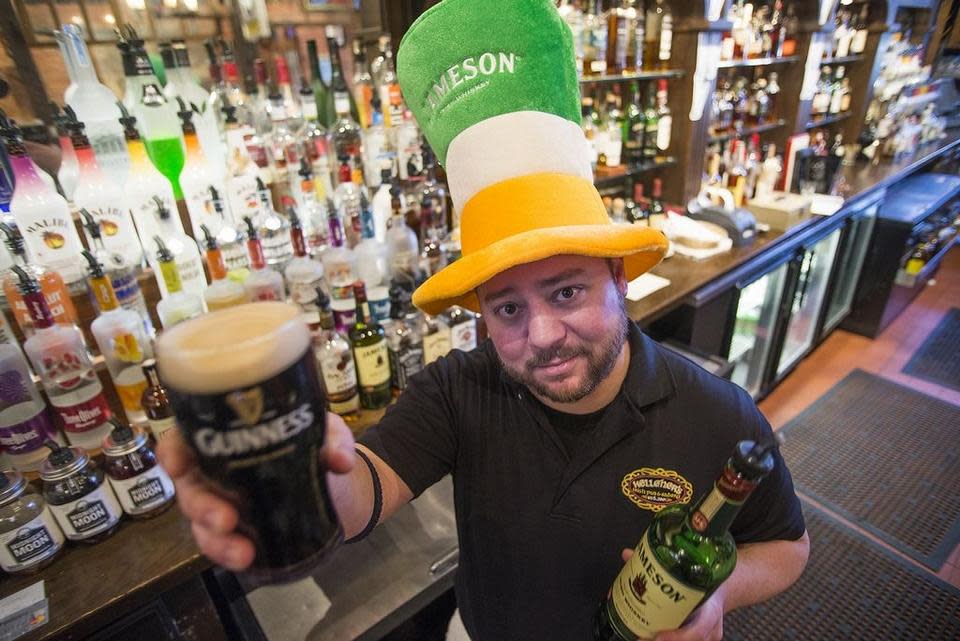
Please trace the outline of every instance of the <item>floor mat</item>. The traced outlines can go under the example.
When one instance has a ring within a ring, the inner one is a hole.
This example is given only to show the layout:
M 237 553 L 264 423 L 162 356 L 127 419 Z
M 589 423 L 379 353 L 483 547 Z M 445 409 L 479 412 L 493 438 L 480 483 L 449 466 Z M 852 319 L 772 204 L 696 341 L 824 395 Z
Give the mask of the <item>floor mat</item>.
M 960 309 L 952 308 L 914 354 L 902 371 L 906 374 L 960 391 Z
M 960 638 L 960 590 L 913 566 L 806 503 L 804 509 L 811 541 L 811 557 L 803 576 L 790 589 L 767 602 L 732 612 L 724 617 L 724 641 L 818 641 L 943 640 Z
M 960 539 L 960 409 L 959 407 L 856 369 L 781 430 L 786 440 L 782 450 L 798 491 L 806 494 L 934 570 L 938 570 Z

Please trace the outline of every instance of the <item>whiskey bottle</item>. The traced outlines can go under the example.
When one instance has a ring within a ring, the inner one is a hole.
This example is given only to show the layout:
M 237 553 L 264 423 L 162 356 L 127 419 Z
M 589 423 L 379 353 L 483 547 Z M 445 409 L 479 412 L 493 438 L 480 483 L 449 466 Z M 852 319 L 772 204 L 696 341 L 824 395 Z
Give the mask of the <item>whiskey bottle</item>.
M 355 360 L 348 339 L 335 328 L 333 313 L 330 308 L 330 299 L 320 287 L 316 291 L 317 296 L 315 304 L 319 312 L 319 328 L 314 330 L 313 337 L 314 352 L 330 411 L 342 416 L 354 413 L 360 408 Z
M 159 441 L 172 429 L 176 427 L 175 418 L 173 410 L 165 388 L 160 381 L 155 359 L 151 358 L 146 360 L 141 364 L 142 370 L 147 382 L 147 387 L 144 391 L 141 398 L 141 405 L 146 415 L 150 430 L 154 440 Z
M 675 629 L 730 576 L 736 564 L 737 549 L 729 528 L 740 509 L 763 478 L 772 471 L 775 461 L 772 451 L 777 441 L 761 444 L 749 441 L 740 442 L 710 491 L 692 506 L 671 506 L 658 513 L 644 534 L 633 555 L 616 578 L 610 592 L 598 609 L 594 625 L 594 641 L 632 641 L 638 637 L 653 638 L 658 632 Z
M 354 297 L 356 305 L 356 321 L 348 333 L 356 362 L 361 406 L 366 409 L 377 409 L 386 407 L 392 399 L 390 377 L 389 352 L 384 329 L 372 318 L 364 284 L 358 281 L 354 286 Z

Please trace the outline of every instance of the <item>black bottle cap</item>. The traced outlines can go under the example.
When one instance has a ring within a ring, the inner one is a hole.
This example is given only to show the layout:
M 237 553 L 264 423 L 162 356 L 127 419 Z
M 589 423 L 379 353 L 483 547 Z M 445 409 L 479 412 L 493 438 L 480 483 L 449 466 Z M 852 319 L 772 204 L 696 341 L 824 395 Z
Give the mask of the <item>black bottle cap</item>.
M 177 68 L 177 64 L 172 46 L 170 42 L 161 42 L 157 44 L 159 49 L 163 64 L 166 69 L 171 70 Z
M 18 289 L 21 294 L 32 294 L 40 292 L 41 288 L 39 282 L 28 272 L 18 265 L 12 265 L 11 270 L 18 276 Z
M 5 236 L 4 243 L 11 253 L 20 256 L 25 255 L 25 241 L 21 233 L 17 227 L 4 223 L 0 223 L 0 230 Z
M 217 241 L 210 230 L 205 224 L 201 224 L 201 229 L 204 236 L 204 244 L 206 249 L 211 250 L 215 250 L 219 248 Z
M 154 195 L 151 199 L 154 203 L 157 209 L 157 214 L 161 221 L 165 221 L 170 220 L 171 216 L 171 212 L 169 208 L 167 208 L 162 199 L 158 196 Z
M 102 238 L 100 225 L 85 208 L 80 208 L 79 213 L 83 221 L 83 226 L 93 239 L 98 239 Z
M 121 111 L 121 117 L 118 121 L 123 125 L 125 138 L 128 140 L 133 140 L 141 138 L 136 127 L 137 119 L 133 115 L 132 116 L 120 100 L 115 103 Z
M 114 426 L 110 434 L 110 437 L 114 443 L 118 445 L 132 441 L 134 437 L 134 432 L 130 425 L 121 422 L 115 417 L 110 417 L 109 422 Z
M 177 113 L 183 124 L 185 126 L 192 123 L 193 114 L 192 105 L 188 105 L 179 95 L 176 99 L 179 108 Z
M 154 234 L 153 239 L 157 246 L 157 257 L 158 261 L 164 263 L 171 262 L 174 260 L 174 256 L 165 244 L 160 236 Z
M 733 459 L 733 464 L 739 473 L 749 480 L 760 480 L 771 472 L 776 464 L 773 452 L 779 445 L 779 441 L 776 437 L 762 443 L 746 440 L 740 441 L 737 445 Z
M 259 238 L 258 232 L 253 222 L 252 218 L 248 216 L 244 216 L 243 219 L 247 227 L 248 237 L 255 240 Z
M 43 444 L 51 450 L 51 454 L 48 456 L 47 460 L 52 467 L 63 467 L 68 465 L 77 458 L 72 448 L 61 446 L 53 440 L 48 440 Z
M 93 278 L 100 278 L 104 277 L 104 272 L 103 267 L 96 257 L 92 253 L 87 250 L 83 250 L 82 253 L 88 263 L 88 267 L 89 275 Z

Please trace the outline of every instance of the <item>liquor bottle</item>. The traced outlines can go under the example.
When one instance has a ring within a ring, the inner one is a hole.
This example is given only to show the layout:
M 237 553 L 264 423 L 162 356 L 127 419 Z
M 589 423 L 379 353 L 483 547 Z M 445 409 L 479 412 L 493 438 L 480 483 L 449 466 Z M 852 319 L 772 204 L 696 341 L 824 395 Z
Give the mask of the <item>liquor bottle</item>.
M 385 243 L 376 240 L 375 227 L 372 210 L 365 196 L 361 198 L 361 217 L 362 239 L 353 249 L 356 260 L 356 271 L 358 276 L 364 283 L 368 291 L 387 283 L 389 275 L 387 260 L 387 248 Z
M 745 198 L 747 174 L 745 163 L 745 152 L 743 140 L 734 140 L 731 150 L 731 160 L 728 165 L 727 176 L 727 188 L 734 197 L 734 204 L 738 207 L 742 206 Z
M 168 249 L 161 236 L 154 236 L 153 240 L 157 247 L 156 259 L 167 293 L 156 305 L 157 313 L 163 328 L 168 329 L 181 322 L 201 315 L 204 311 L 203 299 L 195 294 L 184 291 L 183 286 L 173 253 Z
M 599 13 L 598 0 L 589 0 L 585 9 L 582 22 L 583 28 L 582 34 L 583 42 L 583 66 L 581 72 L 583 76 L 599 75 L 605 73 L 606 65 L 605 53 L 606 49 L 606 27 Z
M 109 422 L 110 412 L 81 331 L 77 326 L 56 324 L 46 304 L 39 283 L 29 274 L 15 265 L 13 269 L 18 276 L 20 291 L 32 316 L 35 333 L 24 342 L 23 348 L 38 376 L 70 443 L 86 448 L 96 449 L 111 428 Z
M 212 40 L 205 40 L 204 47 L 208 57 L 208 74 L 210 78 L 210 91 L 206 101 L 205 111 L 213 115 L 217 122 L 219 129 L 223 129 L 224 114 L 223 109 L 226 96 L 226 89 L 223 79 L 223 71 Z
M 117 102 L 122 114 L 121 121 L 130 158 L 130 171 L 124 185 L 124 194 L 138 232 L 141 238 L 149 239 L 159 231 L 155 218 L 158 200 L 168 210 L 176 208 L 176 199 L 169 180 L 155 168 L 149 159 L 143 142 L 137 129 L 137 119 L 130 114 L 122 103 Z M 178 216 L 172 221 L 183 231 Z
M 644 185 L 641 183 L 637 183 L 634 188 L 634 200 L 637 204 L 637 209 L 635 215 L 635 219 L 632 223 L 646 226 L 650 226 L 650 203 L 644 196 Z
M 593 98 L 585 95 L 581 100 L 581 124 L 588 147 L 588 151 L 591 167 L 597 168 L 601 151 L 601 138 L 597 123 L 599 119 L 595 111 Z
M 623 143 L 623 154 L 626 164 L 631 167 L 639 165 L 643 159 L 642 155 L 643 137 L 645 123 L 643 110 L 641 106 L 640 90 L 638 83 L 632 82 L 629 87 L 629 98 L 624 116 L 622 137 Z
M 836 72 L 832 81 L 830 99 L 828 110 L 830 114 L 838 114 L 845 111 L 844 106 L 848 109 L 850 100 L 848 93 L 849 80 L 845 76 L 845 67 L 841 65 L 837 67 Z
M 769 55 L 772 57 L 780 57 L 784 55 L 783 50 L 785 35 L 785 26 L 784 15 L 782 5 L 782 0 L 775 0 L 774 7 L 771 17 L 770 24 L 771 37 L 772 41 Z
M 421 201 L 420 224 L 421 250 L 420 255 L 420 270 L 427 278 L 437 273 L 449 263 L 445 241 L 447 234 L 446 222 L 440 218 L 442 213 L 434 208 L 434 201 L 425 198 Z
M 237 221 L 244 216 L 254 216 L 259 206 L 257 195 L 257 179 L 261 177 L 258 165 L 251 159 L 242 130 L 238 121 L 235 106 L 226 102 L 223 107 L 224 116 L 225 138 L 227 149 L 227 168 L 225 182 L 228 206 L 233 218 Z
M 248 302 L 246 292 L 241 283 L 229 278 L 226 264 L 223 255 L 216 238 L 206 225 L 201 225 L 201 230 L 203 234 L 207 263 L 211 278 L 211 283 L 204 291 L 204 300 L 210 312 Z
M 48 308 L 56 324 L 73 325 L 78 322 L 78 316 L 67 288 L 60 274 L 35 263 L 28 262 L 25 241 L 18 228 L 0 222 L 0 230 L 5 235 L 4 244 L 8 249 L 15 265 L 31 275 L 38 283 Z M 26 303 L 19 291 L 19 279 L 13 270 L 6 272 L 3 277 L 2 289 L 16 321 L 25 337 L 31 336 L 34 330 L 32 317 Z
M 316 290 L 323 285 L 324 270 L 321 262 L 311 258 L 308 253 L 301 221 L 294 209 L 290 208 L 288 212 L 288 218 L 290 222 L 290 239 L 293 250 L 293 257 L 287 264 L 284 270 L 284 276 L 290 296 L 290 301 L 301 307 L 307 318 L 308 324 L 315 324 L 317 311 L 316 304 Z
M 142 318 L 147 336 L 154 336 L 155 330 L 138 279 L 138 269 L 126 262 L 122 254 L 108 250 L 102 241 L 102 232 L 100 226 L 87 210 L 79 210 L 84 227 L 91 242 L 90 251 L 105 270 L 110 279 L 112 287 L 121 307 L 138 313 Z
M 383 83 L 383 76 L 384 70 L 388 63 L 388 59 L 390 60 L 389 65 L 393 64 L 392 60 L 393 56 L 391 38 L 389 34 L 383 33 L 378 39 L 377 45 L 378 49 L 377 55 L 371 62 L 371 74 L 375 87 L 380 87 Z
M 627 52 L 630 45 L 630 41 L 635 32 L 634 25 L 636 21 L 636 10 L 633 5 L 635 0 L 621 0 L 619 6 L 611 6 L 607 13 L 606 73 L 611 74 L 618 74 L 624 72 L 627 68 Z
M 340 57 L 339 46 L 335 38 L 327 37 L 333 71 L 331 83 L 331 89 L 334 95 L 334 104 L 336 115 L 336 120 L 332 126 L 331 130 L 334 152 L 337 158 L 346 157 L 351 160 L 355 158 L 362 158 L 362 135 L 360 127 L 351 114 L 350 94 L 343 76 Z
M 173 213 L 160 202 L 156 202 L 155 219 L 157 234 L 174 258 L 184 290 L 202 299 L 203 292 L 207 285 L 202 262 L 196 241 L 182 232 L 179 225 L 175 224 Z M 148 262 L 154 270 L 160 292 L 162 298 L 166 298 L 170 293 L 166 286 L 166 282 L 162 275 L 156 254 L 152 252 L 148 256 Z
M 0 463 L 6 469 L 13 468 L 23 471 L 36 471 L 46 457 L 47 451 L 43 444 L 49 439 L 60 441 L 47 410 L 46 404 L 33 381 L 29 367 L 19 347 L 14 344 L 0 344 L 0 380 L 4 381 L 0 388 Z
M 416 234 L 407 226 L 401 209 L 402 205 L 401 190 L 398 183 L 395 183 L 391 193 L 391 207 L 392 213 L 385 236 L 385 242 L 387 246 L 388 263 L 391 280 L 408 286 L 412 291 L 420 277 L 418 265 L 419 253 L 419 244 Z
M 628 176 L 624 184 L 623 213 L 624 221 L 631 224 L 635 222 L 638 214 L 639 207 L 635 199 L 636 185 L 633 177 Z
M 778 81 L 778 74 L 774 72 L 769 73 L 768 83 L 766 89 L 766 94 L 768 98 L 769 106 L 769 113 L 775 116 L 778 112 L 778 102 L 780 91 L 780 87 Z
M 409 379 L 423 369 L 423 342 L 420 332 L 422 323 L 419 313 L 410 309 L 409 297 L 401 286 L 392 285 L 389 292 L 391 306 L 390 311 L 391 322 L 387 328 L 386 335 L 390 354 L 391 376 L 391 384 L 396 394 L 404 391 L 409 383 Z
M 327 400 L 331 411 L 340 415 L 348 415 L 358 411 L 360 404 L 355 362 L 351 346 L 344 335 L 335 329 L 333 314 L 330 308 L 330 301 L 323 289 L 317 289 L 315 305 L 319 311 L 319 331 L 315 332 L 313 338 L 314 352 Z
M 332 202 L 328 204 L 329 247 L 321 256 L 325 277 L 335 298 L 349 298 L 348 290 L 357 279 L 356 266 L 356 257 L 353 251 L 345 246 L 344 234 L 341 221 Z M 338 289 L 346 295 L 339 296 L 335 295 Z
M 184 198 L 179 183 L 179 177 L 184 164 L 184 152 L 180 126 L 175 107 L 163 93 L 160 82 L 155 75 L 148 56 L 144 48 L 144 43 L 127 24 L 129 52 L 133 59 L 133 68 L 124 71 L 133 71 L 135 77 L 128 76 L 132 83 L 127 87 L 136 93 L 131 96 L 125 96 L 124 103 L 136 118 L 148 153 L 155 167 L 170 181 L 176 198 Z
M 93 254 L 84 250 L 84 256 L 88 263 L 88 285 L 101 313 L 91 324 L 91 330 L 110 375 L 124 411 L 130 422 L 139 422 L 146 418 L 139 401 L 147 383 L 140 368 L 143 359 L 153 357 L 151 341 L 144 331 L 142 318 L 135 312 L 120 308 L 108 276 Z
M 361 239 L 361 189 L 353 182 L 347 156 L 341 156 L 338 174 L 338 185 L 334 195 L 334 201 L 336 208 L 343 222 L 345 244 L 352 249 Z
M 293 256 L 293 251 L 290 245 L 290 222 L 278 212 L 273 207 L 270 189 L 258 177 L 257 181 L 257 196 L 259 203 L 259 211 L 253 219 L 257 229 L 265 260 L 268 266 L 282 273 L 284 267 Z
M 12 199 L 9 204 L 10 213 L 24 237 L 32 258 L 37 264 L 61 274 L 71 291 L 82 291 L 83 280 L 79 262 L 82 245 L 73 222 L 69 207 L 65 199 L 41 179 L 39 170 L 27 154 L 22 138 L 21 130 L 0 110 L 0 133 L 15 183 Z
M 116 97 L 111 90 L 99 81 L 80 27 L 73 24 L 65 24 L 62 28 L 65 46 L 77 75 L 77 83 L 74 91 L 64 98 L 64 102 L 72 108 L 76 118 L 87 124 L 87 132 L 99 162 L 114 180 L 123 180 L 128 169 L 128 158 L 121 128 L 118 121 L 120 114 L 115 107 Z
M 447 354 L 452 348 L 452 339 L 450 328 L 436 317 L 424 314 L 422 318 L 420 329 L 423 342 L 423 348 L 424 366 L 428 365 Z
M 283 56 L 277 56 L 275 60 L 277 84 L 278 89 L 283 98 L 283 106 L 286 117 L 295 123 L 294 129 L 300 124 L 296 121 L 299 121 L 301 117 L 299 102 L 295 97 L 292 86 L 289 66 Z
M 175 416 L 166 389 L 160 381 L 155 360 L 151 358 L 143 361 L 141 366 L 147 385 L 141 398 L 141 405 L 147 417 L 149 428 L 154 440 L 158 442 L 167 435 L 176 427 Z
M 247 238 L 246 243 L 250 258 L 250 273 L 243 284 L 250 301 L 285 301 L 285 290 L 283 276 L 275 270 L 268 268 L 259 236 L 259 232 L 253 220 L 248 216 L 243 219 L 247 227 Z
M 294 175 L 300 164 L 300 148 L 294 133 L 288 125 L 288 115 L 286 103 L 283 95 L 278 92 L 274 92 L 269 96 L 270 106 L 270 115 L 272 126 L 272 134 L 270 138 L 271 156 L 271 163 L 273 170 L 273 182 L 283 193 L 290 191 L 288 186 L 292 183 L 289 173 L 293 169 Z
M 672 117 L 668 102 L 668 87 L 666 79 L 660 79 L 658 83 L 657 102 L 658 100 L 657 117 L 657 122 L 656 145 L 657 150 L 656 157 L 659 161 L 665 159 L 671 143 Z
M 666 211 L 662 202 L 662 180 L 659 178 L 654 178 L 648 219 L 648 225 L 655 229 L 662 229 L 667 217 Z
M 426 178 L 420 190 L 421 201 L 428 201 L 434 214 L 434 220 L 441 233 L 446 232 L 447 228 L 451 226 L 453 222 L 450 215 L 446 185 L 437 179 L 438 162 L 431 148 L 427 147 L 424 154 L 424 159 L 426 170 Z
M 243 122 L 252 126 L 253 119 L 251 113 L 253 105 L 240 84 L 238 68 L 232 50 L 227 42 L 222 38 L 218 38 L 217 43 L 222 54 L 221 61 L 224 104 L 228 102 L 236 108 L 238 118 Z
M 558 8 L 558 12 L 561 17 L 571 29 L 575 57 L 578 74 L 582 72 L 584 55 L 584 15 L 578 0 L 560 0 Z
M 195 111 L 196 116 L 194 120 L 195 132 L 198 137 L 205 157 L 217 168 L 222 168 L 225 163 L 224 147 L 221 140 L 221 116 L 219 103 L 213 108 L 208 107 L 210 94 L 199 82 L 194 74 L 187 46 L 183 40 L 172 40 L 172 48 L 177 68 L 177 75 L 179 82 L 175 96 L 170 99 L 182 98 L 186 106 Z M 182 181 L 187 172 L 186 164 L 180 176 Z M 180 112 L 185 109 L 180 105 Z
M 238 282 L 242 282 L 249 273 L 249 257 L 245 243 L 245 237 L 227 210 L 228 204 L 215 188 L 210 186 L 210 200 L 215 216 L 212 220 L 219 221 L 220 231 L 214 233 L 228 270 L 230 277 Z
M 623 115 L 620 109 L 619 98 L 615 92 L 607 92 L 606 103 L 603 118 L 603 126 L 605 130 L 604 142 L 605 146 L 605 165 L 610 168 L 615 168 L 621 166 L 623 143 Z
M 646 3 L 644 56 L 644 70 L 653 70 L 666 67 L 669 62 L 672 46 L 672 14 L 663 0 L 650 0 Z
M 381 182 L 380 186 L 375 193 L 372 199 L 372 208 L 374 219 L 374 225 L 376 238 L 382 242 L 385 242 L 388 223 L 392 213 L 391 203 L 392 197 L 391 192 L 393 188 L 393 167 L 383 163 L 380 168 L 381 178 Z
M 422 178 L 424 165 L 423 154 L 423 143 L 421 133 L 410 111 L 406 111 L 403 115 L 402 121 L 398 124 L 394 121 L 396 141 L 398 173 L 401 180 L 408 180 L 415 181 Z
M 463 351 L 471 351 L 477 347 L 477 327 L 475 314 L 459 306 L 452 306 L 441 315 L 441 321 L 445 323 L 450 330 L 451 338 L 451 349 L 459 349 Z
M 383 54 L 383 58 L 378 69 L 379 78 L 376 83 L 384 115 L 384 123 L 387 128 L 398 127 L 405 118 L 406 107 L 405 107 L 396 74 L 390 37 L 381 37 L 381 43 Z
M 332 93 L 323 78 L 320 70 L 317 43 L 315 39 L 309 39 L 307 43 L 308 60 L 311 72 L 311 85 L 316 103 L 317 115 L 319 122 L 325 129 L 329 129 L 335 121 L 335 114 L 330 106 L 333 98 Z
M 327 247 L 329 240 L 329 232 L 326 208 L 319 202 L 312 168 L 305 156 L 302 160 L 298 174 L 300 179 L 300 194 L 299 198 L 300 214 L 300 221 L 303 227 L 303 234 L 306 245 L 306 251 L 309 256 L 318 258 Z
M 823 116 L 828 113 L 830 104 L 832 84 L 830 80 L 831 74 L 831 69 L 828 65 L 821 68 L 820 78 L 817 83 L 816 92 L 811 103 L 811 116 Z
M 372 318 L 365 288 L 362 282 L 357 282 L 353 288 L 356 307 L 356 321 L 349 331 L 348 336 L 351 343 L 356 364 L 361 406 L 366 409 L 379 409 L 387 406 L 391 400 L 390 371 L 389 352 L 383 327 Z
M 374 93 L 373 78 L 367 66 L 365 50 L 363 40 L 358 37 L 353 39 L 353 53 L 354 69 L 352 86 L 354 99 L 358 112 L 358 121 L 362 128 L 367 129 L 371 124 L 371 104 Z
M 632 641 L 638 637 L 653 638 L 659 631 L 677 629 L 692 611 L 714 592 L 732 573 L 736 564 L 737 549 L 729 528 L 740 509 L 763 478 L 773 470 L 775 461 L 772 450 L 776 443 L 758 444 L 751 441 L 741 441 L 710 491 L 694 504 L 673 506 L 658 512 L 642 537 L 633 555 L 614 581 L 610 593 L 601 603 L 595 619 L 594 641 Z
M 773 192 L 778 181 L 782 170 L 782 164 L 776 153 L 776 145 L 772 143 L 767 146 L 766 157 L 761 166 L 760 175 L 757 181 L 756 192 L 756 197 L 767 196 Z
M 370 123 L 363 133 L 365 170 L 367 185 L 371 188 L 379 187 L 382 183 L 382 176 L 381 167 L 388 164 L 392 168 L 395 164 L 397 155 L 394 137 L 395 129 L 385 127 L 379 96 L 374 95 L 370 104 Z
M 68 99 L 71 98 L 76 91 L 78 84 L 78 80 L 77 65 L 69 48 L 65 34 L 61 30 L 53 29 L 52 34 L 57 43 L 70 82 L 64 92 L 64 102 L 67 103 Z
M 186 150 L 186 159 L 180 182 L 190 219 L 192 233 L 195 238 L 201 238 L 200 227 L 204 224 L 218 232 L 223 222 L 223 217 L 217 216 L 212 205 L 211 188 L 221 193 L 225 190 L 221 170 L 215 170 L 208 160 L 200 142 L 193 121 L 194 113 L 178 96 L 179 112 Z
M 853 28 L 854 32 L 850 45 L 850 53 L 857 55 L 863 54 L 866 48 L 867 38 L 869 33 L 868 28 L 868 7 L 865 3 L 859 13 Z
M 78 208 L 88 210 L 101 226 L 104 242 L 108 249 L 120 253 L 129 264 L 137 265 L 142 262 L 143 252 L 123 190 L 120 184 L 100 170 L 86 134 L 83 122 L 70 123 L 71 140 L 77 154 L 80 170 L 78 185 L 75 193 L 74 202 Z
M 315 181 L 311 180 L 311 185 L 314 190 L 314 198 L 325 198 L 332 189 L 330 178 L 330 166 L 329 159 L 330 139 L 326 129 L 319 121 L 313 90 L 309 84 L 303 83 L 300 92 L 303 125 L 295 134 L 298 144 L 302 147 L 301 166 L 304 161 L 308 162 L 313 176 L 320 179 Z M 302 208 L 305 203 L 298 194 L 298 203 Z
M 79 167 L 75 152 L 69 134 L 67 126 L 69 119 L 60 109 L 56 103 L 51 102 L 53 121 L 57 131 L 61 157 L 60 167 L 57 173 L 57 180 L 64 196 L 68 201 L 72 201 L 76 187 L 79 174 Z
M 787 8 L 786 18 L 784 19 L 783 36 L 783 45 L 781 51 L 784 57 L 796 55 L 797 51 L 797 35 L 799 26 L 799 22 L 795 12 L 794 5 L 790 4 Z
M 655 161 L 660 152 L 658 148 L 657 141 L 659 133 L 659 113 L 656 104 L 656 96 L 651 87 L 647 93 L 647 105 L 644 114 L 644 125 L 643 156 L 644 162 L 651 163 Z

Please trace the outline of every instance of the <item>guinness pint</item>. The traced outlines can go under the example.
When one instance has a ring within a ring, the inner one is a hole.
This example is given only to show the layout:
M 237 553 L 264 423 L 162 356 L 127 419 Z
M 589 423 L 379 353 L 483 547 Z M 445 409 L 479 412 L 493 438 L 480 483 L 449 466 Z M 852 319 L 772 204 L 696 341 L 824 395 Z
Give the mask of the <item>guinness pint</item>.
M 256 555 L 250 572 L 256 580 L 267 582 L 291 580 L 309 574 L 342 539 L 342 532 L 326 487 L 325 472 L 318 457 L 325 435 L 325 400 L 319 380 L 309 332 L 296 307 L 277 302 L 260 302 L 223 309 L 180 324 L 162 333 L 157 342 L 157 361 L 160 378 L 167 387 L 179 427 L 197 456 L 201 470 L 219 486 L 219 491 L 239 509 L 239 531 L 254 542 Z

